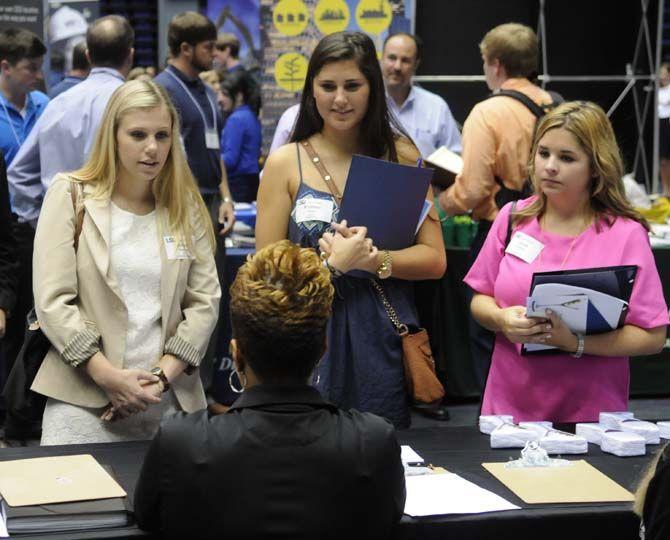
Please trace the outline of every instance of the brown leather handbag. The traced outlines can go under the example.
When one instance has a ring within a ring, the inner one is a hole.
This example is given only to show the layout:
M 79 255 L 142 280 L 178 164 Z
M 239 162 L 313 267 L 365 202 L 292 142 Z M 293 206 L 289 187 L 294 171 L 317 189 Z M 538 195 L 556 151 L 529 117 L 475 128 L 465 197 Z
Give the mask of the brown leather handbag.
M 425 329 L 401 323 L 395 310 L 388 300 L 382 286 L 377 280 L 371 279 L 372 284 L 379 296 L 383 306 L 389 318 L 402 340 L 404 370 L 405 382 L 409 396 L 416 402 L 427 404 L 436 404 L 444 397 L 445 391 L 443 386 L 436 375 L 435 363 L 429 341 L 429 336 Z

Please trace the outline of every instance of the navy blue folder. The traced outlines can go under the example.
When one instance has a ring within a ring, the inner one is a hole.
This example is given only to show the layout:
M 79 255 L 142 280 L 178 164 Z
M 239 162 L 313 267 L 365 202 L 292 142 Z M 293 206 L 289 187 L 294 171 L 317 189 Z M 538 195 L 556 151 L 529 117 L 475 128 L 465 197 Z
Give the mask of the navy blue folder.
M 636 265 L 624 265 L 620 266 L 591 268 L 584 269 L 534 273 L 530 289 L 530 297 L 537 285 L 547 283 L 556 283 L 586 288 L 616 297 L 625 302 L 629 302 L 638 268 Z M 590 330 L 588 334 L 595 334 L 610 331 L 610 327 L 601 315 L 589 302 L 587 314 L 587 326 Z M 554 354 L 564 352 L 558 349 L 534 351 L 527 351 L 524 345 L 522 349 L 522 355 L 546 354 Z M 618 324 L 618 328 L 623 326 L 627 312 L 625 308 L 621 314 Z
M 373 239 L 374 244 L 380 249 L 397 250 L 413 246 L 417 225 L 433 173 L 432 169 L 404 165 L 354 154 L 347 179 L 339 214 L 339 220 L 346 219 L 349 226 L 365 226 L 368 230 L 367 236 Z

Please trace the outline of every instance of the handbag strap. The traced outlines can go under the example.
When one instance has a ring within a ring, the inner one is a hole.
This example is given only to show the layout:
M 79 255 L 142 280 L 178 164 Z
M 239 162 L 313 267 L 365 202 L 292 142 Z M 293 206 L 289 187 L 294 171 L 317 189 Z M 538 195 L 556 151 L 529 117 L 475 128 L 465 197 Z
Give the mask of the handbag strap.
M 85 212 L 85 208 L 82 203 L 80 208 L 79 202 L 83 196 L 81 183 L 71 181 L 71 199 L 76 218 L 74 241 L 75 254 L 77 252 L 79 239 L 83 226 L 83 221 Z
M 342 196 L 338 188 L 332 179 L 332 177 L 327 170 L 321 159 L 307 138 L 301 142 L 312 162 L 321 176 L 328 189 L 339 205 L 341 204 Z
M 400 336 L 404 336 L 409 334 L 409 330 L 406 324 L 401 323 L 397 313 L 389 301 L 381 284 L 377 280 L 369 279 L 375 289 L 391 322 Z

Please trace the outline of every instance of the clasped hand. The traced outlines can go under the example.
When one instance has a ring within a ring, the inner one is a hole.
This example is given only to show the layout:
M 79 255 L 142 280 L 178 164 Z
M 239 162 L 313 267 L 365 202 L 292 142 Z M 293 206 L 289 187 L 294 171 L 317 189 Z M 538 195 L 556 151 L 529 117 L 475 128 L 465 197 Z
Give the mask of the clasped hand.
M 524 344 L 539 344 L 550 345 L 566 351 L 573 352 L 576 348 L 576 337 L 558 315 L 550 310 L 546 311 L 547 318 L 526 317 L 526 308 L 522 306 L 514 306 L 507 308 L 502 308 L 498 318 L 498 324 L 500 329 L 510 342 Z
M 348 227 L 345 219 L 340 223 L 332 223 L 333 232 L 325 232 L 319 241 L 319 247 L 331 266 L 343 273 L 353 270 L 362 270 L 373 273 L 379 268 L 379 252 L 372 239 L 367 237 L 367 228 L 363 226 Z
M 161 384 L 159 378 L 147 371 L 136 369 L 122 369 L 112 368 L 107 375 L 101 386 L 110 400 L 111 404 L 101 415 L 101 419 L 107 421 L 119 418 L 124 418 L 141 411 L 145 411 L 149 405 L 160 403 L 161 399 Z

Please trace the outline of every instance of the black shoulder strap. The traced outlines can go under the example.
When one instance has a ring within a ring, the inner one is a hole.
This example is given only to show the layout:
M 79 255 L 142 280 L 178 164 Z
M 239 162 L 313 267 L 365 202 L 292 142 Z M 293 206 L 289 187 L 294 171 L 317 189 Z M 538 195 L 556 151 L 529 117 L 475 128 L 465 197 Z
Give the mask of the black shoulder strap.
M 503 89 L 495 93 L 491 94 L 486 98 L 488 99 L 500 96 L 505 96 L 516 100 L 523 104 L 532 113 L 538 118 L 540 118 L 545 115 L 545 110 L 526 95 L 519 91 Z
M 513 215 L 516 211 L 517 201 L 513 201 L 512 204 L 509 215 L 507 227 L 507 231 L 505 245 L 505 250 L 511 241 L 513 224 Z

